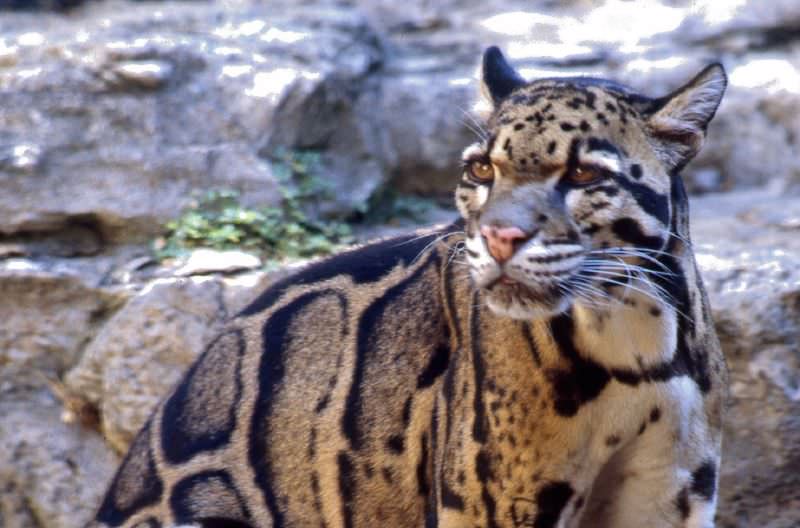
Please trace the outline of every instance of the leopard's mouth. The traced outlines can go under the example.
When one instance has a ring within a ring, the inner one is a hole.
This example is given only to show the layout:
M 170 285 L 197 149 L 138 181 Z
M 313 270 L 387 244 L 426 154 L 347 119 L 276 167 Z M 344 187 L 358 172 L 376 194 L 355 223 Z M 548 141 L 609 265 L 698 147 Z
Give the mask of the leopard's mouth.
M 483 291 L 489 307 L 498 315 L 509 315 L 515 318 L 528 318 L 559 313 L 568 308 L 573 298 L 569 284 L 579 272 L 585 258 L 585 251 L 581 246 L 564 244 L 556 247 L 542 248 L 538 246 L 524 248 L 508 261 L 501 263 L 492 258 L 472 263 L 472 272 L 477 286 Z M 488 249 L 482 248 L 486 252 L 482 255 L 488 256 Z
M 520 319 L 527 319 L 552 315 L 563 312 L 569 307 L 572 297 L 567 290 L 561 287 L 561 281 L 554 281 L 531 283 L 520 281 L 506 275 L 502 275 L 484 288 L 488 306 L 499 315 L 505 315 Z

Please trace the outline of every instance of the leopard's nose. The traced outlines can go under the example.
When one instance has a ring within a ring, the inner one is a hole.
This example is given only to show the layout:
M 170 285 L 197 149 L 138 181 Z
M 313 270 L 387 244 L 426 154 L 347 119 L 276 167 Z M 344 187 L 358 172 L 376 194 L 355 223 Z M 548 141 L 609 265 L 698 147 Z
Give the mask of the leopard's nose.
M 480 232 L 486 241 L 489 252 L 496 261 L 501 264 L 510 259 L 518 248 L 521 245 L 530 238 L 530 235 L 516 226 L 504 227 L 485 225 L 480 226 Z

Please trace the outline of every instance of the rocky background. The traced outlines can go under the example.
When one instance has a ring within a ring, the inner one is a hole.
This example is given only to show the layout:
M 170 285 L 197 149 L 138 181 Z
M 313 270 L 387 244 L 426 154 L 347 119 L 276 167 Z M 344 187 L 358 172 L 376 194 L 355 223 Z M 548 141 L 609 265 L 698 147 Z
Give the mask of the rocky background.
M 124 449 L 157 400 L 173 384 L 218 326 L 280 272 L 254 254 L 201 250 L 162 263 L 154 258 L 152 241 L 193 201 L 193 191 L 217 188 L 237 189 L 246 207 L 275 206 L 284 192 L 271 156 L 279 150 L 316 152 L 329 190 L 313 212 L 322 218 L 353 221 L 371 212 L 388 221 L 396 211 L 373 198 L 387 192 L 412 193 L 447 205 L 461 148 L 473 139 L 474 72 L 482 48 L 499 43 L 527 77 L 568 74 L 609 75 L 651 94 L 665 94 L 713 59 L 724 62 L 731 84 L 702 154 L 685 172 L 692 194 L 694 242 L 733 377 L 720 495 L 718 527 L 800 527 L 800 83 L 800 4 L 795 0 L 500 1 L 486 0 L 354 0 L 161 2 L 0 0 L 0 39 L 0 527 L 76 528 L 89 518 Z M 359 238 L 398 229 L 396 221 L 390 227 L 356 226 Z M 432 206 L 417 221 L 452 217 L 447 207 Z

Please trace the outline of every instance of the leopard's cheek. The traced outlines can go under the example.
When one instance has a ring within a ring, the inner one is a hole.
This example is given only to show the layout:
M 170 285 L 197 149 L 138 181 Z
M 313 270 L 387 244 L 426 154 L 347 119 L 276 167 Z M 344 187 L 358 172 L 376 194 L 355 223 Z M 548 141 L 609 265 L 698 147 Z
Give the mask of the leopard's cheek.
M 603 241 L 610 240 L 609 234 L 615 218 L 619 217 L 625 206 L 625 198 L 618 193 L 616 188 L 610 187 L 599 191 L 576 191 L 569 193 L 565 200 L 568 213 L 584 241 L 588 247 L 599 247 Z
M 457 208 L 462 217 L 468 220 L 477 215 L 488 200 L 490 194 L 490 190 L 488 186 L 471 184 L 466 184 L 462 182 L 456 190 L 455 200 Z

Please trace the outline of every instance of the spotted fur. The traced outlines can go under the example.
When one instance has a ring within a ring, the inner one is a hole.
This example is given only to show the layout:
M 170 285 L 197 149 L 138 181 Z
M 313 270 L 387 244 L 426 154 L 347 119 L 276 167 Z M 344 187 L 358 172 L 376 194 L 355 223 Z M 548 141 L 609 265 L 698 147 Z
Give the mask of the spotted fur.
M 678 172 L 700 147 L 726 83 L 721 66 L 711 66 L 674 93 L 659 99 L 646 98 L 609 81 L 581 78 L 524 81 L 493 47 L 484 56 L 482 91 L 492 106 L 480 141 L 464 152 L 465 171 L 455 195 L 463 219 L 444 229 L 376 243 L 322 261 L 272 286 L 226 326 L 138 434 L 100 507 L 93 527 L 356 527 L 713 528 L 726 372 L 689 241 L 687 198 Z M 501 253 L 494 244 L 498 232 L 516 233 Z

